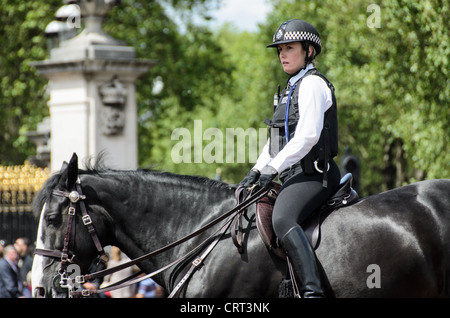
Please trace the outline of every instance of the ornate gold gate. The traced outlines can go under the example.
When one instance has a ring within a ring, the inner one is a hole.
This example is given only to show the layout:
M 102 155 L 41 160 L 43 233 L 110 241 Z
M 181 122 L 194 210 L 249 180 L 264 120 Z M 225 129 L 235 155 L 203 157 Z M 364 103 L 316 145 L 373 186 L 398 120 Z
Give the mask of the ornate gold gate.
M 34 242 L 37 228 L 37 223 L 32 214 L 31 204 L 35 195 L 43 185 L 51 173 L 48 168 L 41 168 L 33 166 L 26 162 L 24 165 L 16 166 L 0 166 L 0 239 L 4 240 L 8 243 L 13 243 L 19 237 L 25 237 L 29 238 L 31 242 Z

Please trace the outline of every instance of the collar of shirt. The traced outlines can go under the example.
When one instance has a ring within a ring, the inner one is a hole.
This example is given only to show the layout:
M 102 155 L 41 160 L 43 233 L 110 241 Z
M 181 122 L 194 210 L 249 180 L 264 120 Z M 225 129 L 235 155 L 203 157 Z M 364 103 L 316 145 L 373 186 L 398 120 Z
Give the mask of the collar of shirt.
M 296 75 L 290 78 L 289 81 L 288 80 L 290 86 L 293 86 L 300 78 L 304 76 L 307 71 L 314 68 L 313 64 L 309 63 L 306 68 L 302 70 Z

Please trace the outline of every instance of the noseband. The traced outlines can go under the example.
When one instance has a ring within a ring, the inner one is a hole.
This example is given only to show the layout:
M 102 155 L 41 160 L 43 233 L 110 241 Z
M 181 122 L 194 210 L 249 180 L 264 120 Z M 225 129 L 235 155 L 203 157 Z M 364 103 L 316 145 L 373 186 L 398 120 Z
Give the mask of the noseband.
M 71 192 L 66 192 L 58 190 L 55 190 L 51 193 L 55 196 L 68 198 L 70 201 L 70 205 L 68 211 L 69 218 L 62 250 L 35 249 L 35 254 L 38 255 L 59 259 L 61 264 L 57 274 L 54 280 L 54 284 L 56 287 L 67 288 L 69 289 L 69 298 L 73 287 L 67 272 L 68 265 L 74 263 L 78 263 L 75 255 L 70 252 L 75 238 L 75 230 L 74 221 L 76 213 L 76 207 L 79 206 L 81 211 L 83 224 L 85 225 L 90 235 L 97 250 L 98 256 L 97 266 L 105 266 L 108 261 L 108 258 L 97 235 L 90 216 L 87 211 L 85 203 L 86 196 L 82 194 L 81 183 L 80 179 L 78 178 Z M 84 276 L 77 276 L 75 283 L 80 284 L 86 283 L 85 282 Z M 83 290 L 83 296 L 89 296 L 89 290 Z M 59 282 L 55 279 L 60 278 Z

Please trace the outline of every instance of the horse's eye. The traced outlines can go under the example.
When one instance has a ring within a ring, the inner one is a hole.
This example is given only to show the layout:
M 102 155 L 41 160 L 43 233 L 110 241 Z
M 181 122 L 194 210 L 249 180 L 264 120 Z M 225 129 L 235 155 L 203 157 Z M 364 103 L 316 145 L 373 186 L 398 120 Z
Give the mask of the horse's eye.
M 47 213 L 46 218 L 46 220 L 49 225 L 58 226 L 61 222 L 61 218 L 59 214 L 55 213 Z

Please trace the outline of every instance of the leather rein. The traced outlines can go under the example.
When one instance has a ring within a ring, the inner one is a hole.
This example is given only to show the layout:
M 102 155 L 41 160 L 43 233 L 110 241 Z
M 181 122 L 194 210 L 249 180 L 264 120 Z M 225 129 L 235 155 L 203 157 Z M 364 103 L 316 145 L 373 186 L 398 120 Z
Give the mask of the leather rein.
M 231 225 L 235 225 L 237 220 L 246 212 L 248 207 L 268 194 L 272 190 L 261 188 L 257 189 L 253 188 L 249 189 L 250 194 L 233 208 L 190 234 L 172 243 L 137 258 L 111 268 L 105 269 L 73 278 L 69 277 L 67 270 L 69 264 L 78 263 L 75 255 L 70 253 L 70 245 L 73 245 L 73 241 L 75 236 L 75 230 L 74 221 L 76 213 L 76 207 L 79 206 L 81 211 L 83 224 L 87 227 L 98 253 L 98 264 L 106 265 L 108 258 L 99 239 L 85 205 L 86 196 L 82 194 L 81 182 L 79 177 L 71 192 L 67 192 L 55 190 L 51 193 L 56 196 L 69 198 L 70 204 L 68 211 L 69 218 L 62 251 L 36 248 L 35 254 L 60 260 L 61 264 L 57 274 L 60 276 L 59 286 L 69 289 L 69 297 L 85 297 L 118 289 L 138 283 L 159 273 L 187 259 L 204 248 L 207 243 L 211 242 L 201 255 L 195 258 L 189 270 L 175 287 L 169 296 L 170 298 L 178 296 L 183 286 L 203 262 L 203 261 L 214 248 Z M 227 220 L 224 225 L 217 230 L 200 244 L 189 252 L 176 260 L 157 270 L 144 276 L 137 278 L 143 272 L 140 272 L 120 281 L 101 289 L 81 290 L 76 290 L 75 286 L 86 282 L 93 279 L 106 276 L 137 264 L 169 250 L 197 236 L 227 218 Z M 233 241 L 240 253 L 242 250 L 235 239 L 236 231 L 232 231 Z M 239 227 L 238 232 L 242 230 L 239 222 Z

